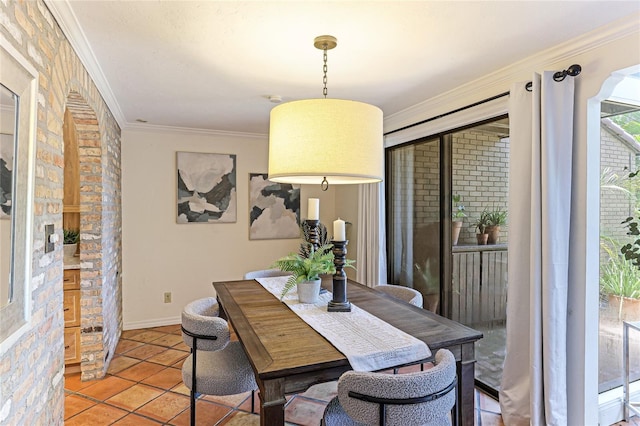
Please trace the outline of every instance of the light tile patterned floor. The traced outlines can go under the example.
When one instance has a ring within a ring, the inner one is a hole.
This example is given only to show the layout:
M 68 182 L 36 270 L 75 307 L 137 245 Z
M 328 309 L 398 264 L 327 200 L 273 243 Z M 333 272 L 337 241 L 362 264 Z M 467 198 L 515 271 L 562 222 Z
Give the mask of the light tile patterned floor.
M 182 363 L 189 353 L 189 349 L 182 341 L 179 324 L 149 329 L 130 330 L 123 332 L 106 377 L 97 381 L 81 382 L 79 373 L 65 376 L 65 425 L 99 426 L 106 425 L 126 426 L 167 425 L 189 425 L 189 392 L 182 382 L 181 369 Z M 259 425 L 259 415 L 250 413 L 250 393 L 223 397 L 203 396 L 197 400 L 197 424 L 210 426 L 219 425 L 236 426 Z M 304 393 L 289 396 L 285 412 L 285 418 L 289 425 L 319 425 L 325 405 L 336 394 L 336 381 L 312 387 Z M 476 390 L 476 413 L 475 424 L 485 426 L 503 425 L 498 402 Z M 260 411 L 256 396 L 256 412 Z

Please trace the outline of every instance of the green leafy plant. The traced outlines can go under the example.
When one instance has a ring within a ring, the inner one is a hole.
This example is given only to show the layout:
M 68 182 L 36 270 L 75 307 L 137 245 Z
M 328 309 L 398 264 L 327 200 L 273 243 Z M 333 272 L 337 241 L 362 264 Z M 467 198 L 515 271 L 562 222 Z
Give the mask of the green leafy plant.
M 503 211 L 500 207 L 496 210 L 492 211 L 486 213 L 486 218 L 487 222 L 485 226 L 501 226 L 506 224 L 507 215 L 507 211 Z
M 63 231 L 63 244 L 75 244 L 79 242 L 79 238 L 80 234 L 79 230 L 70 229 L 66 229 L 64 230 Z
M 452 211 L 452 219 L 455 220 L 461 220 L 468 215 L 465 214 L 465 207 L 463 203 L 462 205 L 461 199 L 461 195 L 455 193 L 452 197 L 452 204 L 453 202 Z
M 485 229 L 489 224 L 489 212 L 485 209 L 475 221 L 472 225 L 473 225 L 476 230 L 477 228 L 478 234 L 483 234 L 486 232 Z
M 636 209 L 636 215 L 627 217 L 622 223 L 627 229 L 627 235 L 632 236 L 632 241 L 623 245 L 620 249 L 621 253 L 627 261 L 631 262 L 636 268 L 640 268 L 640 231 L 639 227 L 640 221 L 640 214 Z M 636 177 L 640 171 L 636 171 L 628 174 L 628 178 L 631 179 Z
M 303 241 L 300 246 L 299 254 L 303 257 L 309 257 L 310 253 L 311 240 L 310 232 L 311 234 L 311 228 L 307 222 L 303 221 L 300 227 Z M 317 228 L 318 238 L 318 242 L 319 246 L 330 246 L 326 251 L 331 251 L 330 238 L 326 226 L 319 221 Z
M 627 298 L 640 299 L 640 269 L 630 260 L 618 254 L 616 248 L 612 248 L 618 246 L 611 239 L 607 239 L 600 244 L 609 256 L 609 260 L 601 267 L 600 290 L 602 294 L 608 294 Z
M 318 250 L 314 250 L 313 245 L 309 244 L 309 255 L 304 257 L 296 253 L 292 253 L 275 261 L 271 267 L 279 269 L 286 272 L 291 272 L 292 274 L 287 281 L 280 297 L 281 300 L 296 284 L 306 281 L 312 281 L 318 279 L 321 274 L 335 274 L 334 257 L 331 244 L 326 244 L 319 247 Z M 354 260 L 345 259 L 344 267 L 353 267 Z

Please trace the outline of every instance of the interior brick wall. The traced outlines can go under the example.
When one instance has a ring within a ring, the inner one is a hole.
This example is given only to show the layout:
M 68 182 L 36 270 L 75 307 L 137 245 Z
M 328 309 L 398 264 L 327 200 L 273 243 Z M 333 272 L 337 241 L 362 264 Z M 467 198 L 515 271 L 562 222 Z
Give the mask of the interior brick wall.
M 64 148 L 62 128 L 65 108 L 75 101 L 92 117 L 94 132 L 93 145 L 84 154 L 100 152 L 93 160 L 97 177 L 85 195 L 92 198 L 92 212 L 100 212 L 100 220 L 95 223 L 91 217 L 81 217 L 81 231 L 86 234 L 80 247 L 91 253 L 89 245 L 95 242 L 97 255 L 82 278 L 82 328 L 98 330 L 92 352 L 83 353 L 83 360 L 94 357 L 96 362 L 90 365 L 86 361 L 87 376 L 101 376 L 104 372 L 107 353 L 112 354 L 121 328 L 121 284 L 119 273 L 121 262 L 120 226 L 121 220 L 120 185 L 120 129 L 87 72 L 42 0 L 17 2 L 2 0 L 0 4 L 0 33 L 39 71 L 39 86 L 37 90 L 37 117 L 32 277 L 30 285 L 31 318 L 26 330 L 0 352 L 0 424 L 14 425 L 63 425 L 64 407 L 63 374 L 64 370 L 63 337 L 62 244 L 57 244 L 54 252 L 44 254 L 44 224 L 53 224 L 62 242 L 62 215 Z

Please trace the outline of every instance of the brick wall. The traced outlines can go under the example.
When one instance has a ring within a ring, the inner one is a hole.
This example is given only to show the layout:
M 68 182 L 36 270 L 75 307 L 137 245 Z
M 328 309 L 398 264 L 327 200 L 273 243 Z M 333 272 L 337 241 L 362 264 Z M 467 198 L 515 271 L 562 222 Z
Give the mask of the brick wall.
M 484 209 L 493 210 L 500 208 L 507 211 L 509 156 L 509 144 L 494 134 L 471 130 L 453 133 L 453 162 L 452 193 L 461 195 L 461 202 L 465 207 L 466 216 L 460 235 L 458 245 L 469 244 L 476 244 L 475 229 L 471 224 L 476 220 Z M 508 236 L 508 221 L 506 226 L 501 226 L 500 243 L 506 243 Z
M 466 213 L 458 244 L 476 244 L 475 229 L 471 225 L 485 208 L 491 210 L 498 208 L 507 209 L 508 186 L 509 150 L 508 143 L 493 134 L 472 130 L 453 133 L 452 160 L 453 165 L 452 194 L 459 194 Z M 414 216 L 415 224 L 427 224 L 439 221 L 439 150 L 437 141 L 433 143 L 423 143 L 415 145 L 414 198 L 415 205 Z M 507 242 L 508 231 L 506 226 L 501 228 L 500 242 Z
M 620 223 L 633 213 L 633 205 L 630 201 L 629 195 L 621 191 L 608 188 L 601 188 L 600 193 L 600 235 L 620 241 L 628 238 L 626 234 L 626 228 Z M 636 170 L 636 154 L 622 141 L 605 127 L 601 127 L 601 171 L 607 169 L 624 179 L 631 170 Z M 608 256 L 605 251 L 601 249 L 601 262 L 608 260 Z M 626 166 L 628 170 L 624 171 Z M 621 181 L 616 183 L 620 185 Z
M 17 2 L 2 0 L 0 4 L 0 32 L 39 71 L 39 85 L 37 93 L 37 115 L 32 280 L 30 297 L 32 317 L 27 330 L 10 346 L 0 354 L 0 424 L 17 425 L 63 425 L 63 375 L 62 246 L 57 244 L 55 252 L 44 254 L 44 224 L 53 223 L 62 241 L 62 214 L 64 149 L 62 128 L 65 108 L 70 107 L 81 126 L 88 124 L 89 129 L 84 135 L 81 164 L 83 171 L 81 197 L 90 203 L 90 210 L 81 215 L 82 249 L 85 253 L 82 258 L 82 311 L 83 345 L 85 337 L 97 340 L 95 346 L 83 353 L 83 369 L 88 378 L 103 375 L 105 367 L 104 359 L 107 353 L 112 353 L 121 327 L 120 240 L 120 130 L 94 84 L 42 0 Z M 81 123 L 85 117 L 90 123 Z

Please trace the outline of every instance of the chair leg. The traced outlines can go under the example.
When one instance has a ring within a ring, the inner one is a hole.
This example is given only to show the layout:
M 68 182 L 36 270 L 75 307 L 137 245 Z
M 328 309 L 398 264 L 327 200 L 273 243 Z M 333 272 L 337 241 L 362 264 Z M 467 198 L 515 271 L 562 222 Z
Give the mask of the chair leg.
M 197 346 L 197 342 L 194 336 L 193 341 L 193 347 L 191 351 L 192 355 L 192 377 L 190 399 L 191 406 L 190 419 L 190 426 L 196 426 L 196 402 L 195 398 L 197 382 L 196 377 L 196 366 Z
M 191 426 L 195 426 L 196 413 L 195 412 L 196 407 L 195 402 L 195 391 L 192 389 L 190 393 L 190 424 Z
M 251 393 L 251 413 L 254 414 L 255 414 L 255 390 L 252 390 Z

